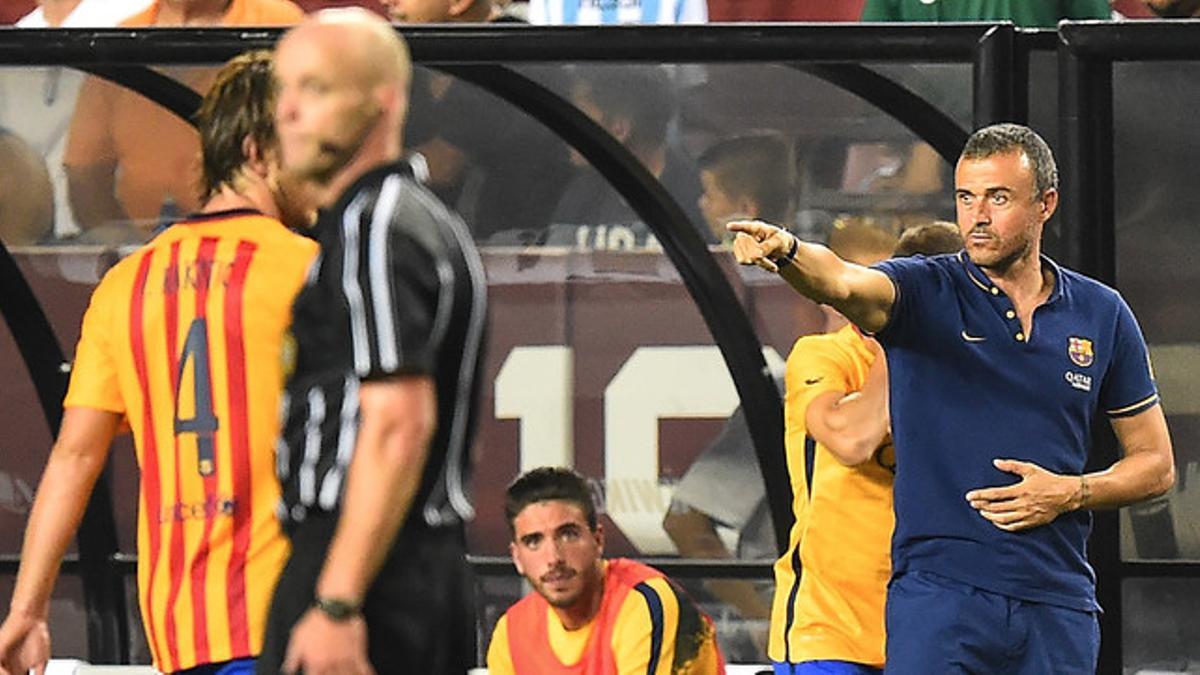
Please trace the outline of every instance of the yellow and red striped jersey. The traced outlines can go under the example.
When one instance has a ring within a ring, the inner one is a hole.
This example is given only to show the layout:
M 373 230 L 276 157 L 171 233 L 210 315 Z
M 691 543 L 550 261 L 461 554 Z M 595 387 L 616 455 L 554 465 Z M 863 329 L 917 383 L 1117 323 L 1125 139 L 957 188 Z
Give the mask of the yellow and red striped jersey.
M 866 462 L 856 467 L 846 466 L 807 433 L 805 418 L 809 402 L 827 391 L 853 392 L 862 389 L 874 356 L 852 324 L 832 334 L 801 337 L 789 355 L 786 368 L 785 445 L 794 498 L 793 507 L 795 516 L 788 549 L 774 565 L 776 588 L 772 611 L 768 653 L 773 662 L 798 663 L 813 660 L 840 660 L 880 667 L 884 661 L 884 605 L 890 570 L 890 540 L 894 527 L 892 490 L 895 460 L 890 440 Z
M 107 410 L 125 415 L 134 436 L 141 473 L 138 525 L 138 579 L 140 607 L 155 666 L 165 673 L 259 653 L 271 592 L 290 550 L 273 511 L 280 497 L 274 455 L 283 378 L 281 352 L 294 298 L 317 251 L 315 242 L 288 231 L 281 223 L 251 210 L 198 215 L 173 226 L 110 269 L 94 292 L 85 316 L 65 405 Z

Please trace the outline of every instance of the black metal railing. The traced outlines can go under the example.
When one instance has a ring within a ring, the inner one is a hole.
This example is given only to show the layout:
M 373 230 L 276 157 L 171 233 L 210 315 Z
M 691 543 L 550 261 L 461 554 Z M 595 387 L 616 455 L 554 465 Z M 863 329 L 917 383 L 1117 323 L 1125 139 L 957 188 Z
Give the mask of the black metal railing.
M 973 123 L 1028 120 L 1030 53 L 1058 50 L 1060 167 L 1063 175 L 1062 262 L 1111 283 L 1115 280 L 1112 63 L 1123 60 L 1200 60 L 1200 26 L 1197 22 L 1118 24 L 1064 22 L 1058 31 L 1020 31 L 1008 24 L 898 25 L 733 25 L 682 27 L 550 28 L 504 26 L 403 28 L 415 62 L 469 81 L 530 114 L 586 157 L 610 182 L 656 234 L 681 275 L 726 361 L 749 420 L 781 548 L 791 521 L 791 496 L 783 456 L 781 404 L 765 367 L 758 338 L 730 286 L 673 199 L 616 140 L 563 99 L 510 67 L 523 64 L 594 62 L 649 63 L 782 63 L 791 65 L 864 98 L 899 120 L 952 162 L 965 134 L 945 113 L 868 67 L 882 63 L 961 63 L 972 67 Z M 69 65 L 137 89 L 185 117 L 197 101 L 145 65 L 198 65 L 219 63 L 246 49 L 270 47 L 280 34 L 273 30 L 124 30 L 0 31 L 0 65 Z M 132 570 L 129 558 L 118 556 L 110 500 L 102 488 L 88 505 L 88 523 L 79 536 L 80 556 L 63 570 L 83 576 L 89 620 L 89 658 L 101 662 L 127 662 L 126 609 L 119 581 Z M 62 351 L 19 269 L 0 246 L 0 307 L 38 390 L 48 427 L 57 430 L 65 381 Z M 1104 607 L 1102 672 L 1121 672 L 1121 580 L 1133 577 L 1200 577 L 1200 564 L 1122 562 L 1116 513 L 1098 514 L 1091 551 Z M 766 577 L 769 568 L 762 564 L 660 561 L 678 575 Z M 1110 464 L 1118 454 L 1111 434 L 1100 434 L 1093 454 L 1096 464 Z M 473 562 L 483 574 L 513 574 L 506 559 L 475 558 Z M 16 560 L 3 558 L 0 569 L 12 574 Z

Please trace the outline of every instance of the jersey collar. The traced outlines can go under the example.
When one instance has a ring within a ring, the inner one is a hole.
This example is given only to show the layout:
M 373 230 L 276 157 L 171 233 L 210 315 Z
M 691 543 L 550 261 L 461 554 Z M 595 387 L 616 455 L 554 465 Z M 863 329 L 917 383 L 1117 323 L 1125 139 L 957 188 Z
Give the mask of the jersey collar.
M 957 255 L 969 280 L 981 291 L 992 296 L 998 296 L 1004 293 L 987 276 L 981 268 L 971 261 L 965 250 L 961 250 Z M 1039 254 L 1042 265 L 1047 267 L 1051 270 L 1053 277 L 1053 288 L 1045 304 L 1049 304 L 1061 298 L 1063 291 L 1063 276 L 1061 267 L 1045 254 Z

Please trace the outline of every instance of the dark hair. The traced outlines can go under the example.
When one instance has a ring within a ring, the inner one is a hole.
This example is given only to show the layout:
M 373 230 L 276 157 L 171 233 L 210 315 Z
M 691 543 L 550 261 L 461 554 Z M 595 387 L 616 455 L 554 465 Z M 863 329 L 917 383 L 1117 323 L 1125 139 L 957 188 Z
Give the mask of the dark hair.
M 511 535 L 515 532 L 514 523 L 515 519 L 527 506 L 538 502 L 556 500 L 571 502 L 579 506 L 584 513 L 589 528 L 595 532 L 597 525 L 597 512 L 595 496 L 588 482 L 583 476 L 571 469 L 563 467 L 539 467 L 531 470 L 520 476 L 509 485 L 506 491 L 505 514 Z
M 204 200 L 210 198 L 224 185 L 231 184 L 249 158 L 245 154 L 243 143 L 248 136 L 261 151 L 276 147 L 277 140 L 273 118 L 276 98 L 271 51 L 257 50 L 242 54 L 230 60 L 217 74 L 196 115 L 202 150 L 202 192 Z
M 930 256 L 957 252 L 963 248 L 963 241 L 958 228 L 955 224 L 943 221 L 937 221 L 930 223 L 910 227 L 901 234 L 893 253 L 894 258 L 907 257 L 918 255 Z
M 1048 189 L 1058 189 L 1059 180 L 1057 168 L 1052 152 L 1043 138 L 1027 126 L 1011 123 L 1001 123 L 982 128 L 974 132 L 969 138 L 961 154 L 960 159 L 984 159 L 1018 150 L 1022 152 L 1030 162 L 1034 176 L 1037 193 L 1036 197 L 1040 198 Z
M 658 65 L 631 66 L 602 66 L 579 71 L 580 80 L 575 83 L 574 92 L 595 105 L 605 117 L 620 117 L 630 121 L 630 135 L 626 144 L 635 147 L 655 146 L 665 143 L 667 129 L 675 111 L 675 102 L 672 94 L 670 77 L 664 68 Z
M 700 170 L 710 172 L 722 191 L 735 198 L 749 198 L 758 206 L 760 219 L 778 223 L 791 222 L 795 175 L 790 149 L 780 134 L 773 132 L 759 132 L 735 137 L 716 142 L 702 153 L 697 162 Z

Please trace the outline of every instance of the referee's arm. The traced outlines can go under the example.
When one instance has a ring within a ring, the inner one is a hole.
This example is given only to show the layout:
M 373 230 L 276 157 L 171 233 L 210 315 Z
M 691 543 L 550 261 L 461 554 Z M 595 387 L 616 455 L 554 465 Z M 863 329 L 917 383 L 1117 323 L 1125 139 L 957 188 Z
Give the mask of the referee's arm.
M 370 585 L 391 548 L 395 536 L 408 515 L 418 491 L 436 421 L 436 392 L 432 377 L 425 375 L 399 375 L 360 384 L 360 418 L 357 441 L 347 476 L 337 528 L 315 589 L 317 597 L 339 599 L 361 605 Z M 366 628 L 360 615 L 346 625 L 350 632 L 342 631 L 317 609 L 311 609 L 292 631 L 283 668 L 283 672 L 321 672 L 372 673 L 366 660 Z
M 436 420 L 436 394 L 433 379 L 427 375 L 402 375 L 386 379 L 363 382 L 360 389 L 360 422 L 357 442 L 348 472 L 339 522 L 316 588 L 317 596 L 362 599 L 387 555 L 398 531 L 408 515 L 420 485 Z

